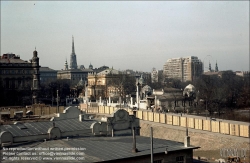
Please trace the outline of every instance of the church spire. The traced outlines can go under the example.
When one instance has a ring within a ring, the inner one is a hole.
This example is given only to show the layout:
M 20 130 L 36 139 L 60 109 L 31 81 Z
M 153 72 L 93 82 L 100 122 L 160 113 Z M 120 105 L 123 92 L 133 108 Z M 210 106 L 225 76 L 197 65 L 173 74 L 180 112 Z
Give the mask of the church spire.
M 218 72 L 218 68 L 217 61 L 216 59 L 215 71 L 216 72 Z
M 211 72 L 212 71 L 211 66 L 210 60 L 209 62 L 209 71 Z
M 72 34 L 72 52 L 70 56 L 70 69 L 77 69 L 77 63 L 75 51 L 74 44 L 74 38 Z
M 72 34 L 72 53 L 74 54 L 75 53 L 74 44 L 74 38 Z

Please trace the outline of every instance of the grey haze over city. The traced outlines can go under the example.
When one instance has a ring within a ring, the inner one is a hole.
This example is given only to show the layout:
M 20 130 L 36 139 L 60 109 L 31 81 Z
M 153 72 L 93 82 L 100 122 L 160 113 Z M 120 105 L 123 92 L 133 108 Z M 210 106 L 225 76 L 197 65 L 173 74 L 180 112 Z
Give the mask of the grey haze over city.
M 150 72 L 153 67 L 157 69 L 163 69 L 163 66 L 168 59 L 173 58 L 191 56 L 197 56 L 205 65 L 204 71 L 208 71 L 207 70 L 209 60 L 213 69 L 217 60 L 219 70 L 249 71 L 249 1 L 208 1 L 204 2 L 192 1 L 159 1 L 155 2 L 151 1 L 139 1 L 135 2 L 129 1 L 91 1 L 21 1 L 1 1 L 1 55 L 7 53 L 12 53 L 20 55 L 21 59 L 28 60 L 32 58 L 32 54 L 36 47 L 41 66 L 47 66 L 53 69 L 59 70 L 64 68 L 65 59 L 69 61 L 72 48 L 72 35 L 74 36 L 75 52 L 77 56 L 77 64 L 88 67 L 90 63 L 96 68 L 105 65 L 120 70 L 130 69 Z

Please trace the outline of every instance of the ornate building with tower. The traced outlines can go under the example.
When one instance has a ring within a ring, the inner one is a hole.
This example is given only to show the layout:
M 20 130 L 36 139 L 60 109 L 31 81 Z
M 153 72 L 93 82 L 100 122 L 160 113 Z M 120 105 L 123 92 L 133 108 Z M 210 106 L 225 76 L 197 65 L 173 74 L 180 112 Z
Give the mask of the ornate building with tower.
M 76 56 L 75 52 L 74 41 L 74 37 L 72 37 L 72 52 L 70 56 L 70 61 L 69 66 L 67 60 L 66 60 L 64 65 L 64 69 L 61 70 L 57 72 L 57 79 L 65 79 L 70 81 L 71 85 L 71 86 L 76 85 L 81 79 L 83 82 L 87 82 L 87 77 L 89 72 L 90 73 L 94 71 L 91 69 L 85 69 L 83 65 L 79 66 L 79 68 L 78 69 Z
M 8 104 L 7 100 L 12 99 L 12 105 L 19 104 L 21 101 L 24 105 L 26 102 L 24 101 L 30 101 L 32 100 L 32 103 L 37 103 L 39 102 L 38 97 L 39 99 L 40 81 L 40 73 L 39 69 L 40 69 L 38 54 L 36 50 L 33 53 L 33 58 L 28 61 L 22 60 L 19 55 L 14 54 L 10 53 L 4 54 L 0 57 L 0 82 L 1 94 L 1 98 L 3 105 Z M 27 104 L 30 104 L 31 102 L 27 102 Z M 32 94 L 32 97 L 29 95 Z
M 33 87 L 32 85 L 33 97 L 32 95 L 33 101 L 34 103 L 38 103 L 39 92 L 40 88 L 40 74 L 39 67 L 40 69 L 39 62 L 38 54 L 35 48 L 35 51 L 33 53 L 33 57 L 31 61 L 32 66 L 33 70 Z

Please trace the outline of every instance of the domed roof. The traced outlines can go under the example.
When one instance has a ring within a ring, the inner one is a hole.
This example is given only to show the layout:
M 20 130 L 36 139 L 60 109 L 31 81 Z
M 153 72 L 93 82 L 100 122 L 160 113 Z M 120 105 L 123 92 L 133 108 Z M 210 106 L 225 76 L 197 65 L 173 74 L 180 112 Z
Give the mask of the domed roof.
M 192 91 L 195 91 L 195 87 L 191 84 L 188 85 L 184 88 L 187 89 L 188 89 Z
M 195 91 L 196 93 L 195 87 L 191 84 L 190 84 L 186 86 L 183 92 L 184 97 L 186 95 L 189 97 L 195 97 Z
M 81 69 L 85 69 L 84 65 L 80 65 L 79 69 L 80 68 Z
M 90 62 L 89 69 L 93 69 L 93 66 Z

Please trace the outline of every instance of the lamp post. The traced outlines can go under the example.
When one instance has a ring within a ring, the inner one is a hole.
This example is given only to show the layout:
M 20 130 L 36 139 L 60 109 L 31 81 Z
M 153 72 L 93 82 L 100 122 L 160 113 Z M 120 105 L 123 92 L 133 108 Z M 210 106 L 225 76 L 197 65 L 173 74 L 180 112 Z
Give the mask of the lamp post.
M 87 108 L 88 106 L 88 85 L 86 81 L 85 83 L 85 97 Z
M 33 93 L 33 89 L 31 85 L 31 95 L 32 105 L 33 107 L 33 95 L 34 97 Z
M 58 105 L 59 100 L 58 93 L 58 89 L 57 91 L 57 113 L 59 113 L 59 103 Z
M 206 112 L 205 110 L 206 114 L 206 120 L 207 118 L 207 97 L 206 100 Z

